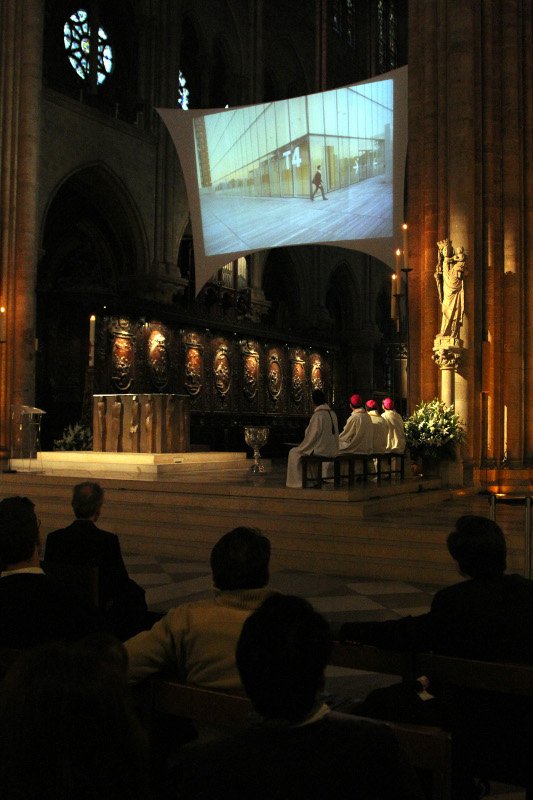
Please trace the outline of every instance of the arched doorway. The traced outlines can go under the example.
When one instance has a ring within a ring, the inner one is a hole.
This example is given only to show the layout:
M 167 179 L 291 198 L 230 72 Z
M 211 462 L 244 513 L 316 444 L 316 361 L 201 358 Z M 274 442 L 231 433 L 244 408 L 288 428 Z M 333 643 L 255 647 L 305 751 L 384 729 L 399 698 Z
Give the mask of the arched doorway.
M 146 246 L 140 223 L 131 199 L 116 177 L 104 165 L 94 165 L 78 171 L 65 180 L 55 193 L 48 207 L 43 226 L 42 243 L 43 254 L 38 267 L 37 292 L 37 337 L 36 404 L 48 412 L 43 422 L 42 447 L 49 450 L 66 425 L 80 421 L 87 375 L 89 335 L 89 318 L 91 314 L 119 312 L 138 297 L 142 288 L 141 278 L 146 260 Z

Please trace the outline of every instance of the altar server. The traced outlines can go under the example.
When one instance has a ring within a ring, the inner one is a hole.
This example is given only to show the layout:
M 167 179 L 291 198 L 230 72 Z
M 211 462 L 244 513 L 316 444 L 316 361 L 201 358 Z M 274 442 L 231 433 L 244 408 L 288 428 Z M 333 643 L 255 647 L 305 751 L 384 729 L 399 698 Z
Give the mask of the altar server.
M 326 403 L 326 399 L 323 391 L 317 389 L 312 392 L 312 401 L 315 408 L 302 442 L 298 446 L 291 449 L 288 456 L 286 486 L 292 488 L 302 488 L 302 478 L 301 455 L 335 456 L 338 454 L 339 444 L 338 424 L 336 415 Z

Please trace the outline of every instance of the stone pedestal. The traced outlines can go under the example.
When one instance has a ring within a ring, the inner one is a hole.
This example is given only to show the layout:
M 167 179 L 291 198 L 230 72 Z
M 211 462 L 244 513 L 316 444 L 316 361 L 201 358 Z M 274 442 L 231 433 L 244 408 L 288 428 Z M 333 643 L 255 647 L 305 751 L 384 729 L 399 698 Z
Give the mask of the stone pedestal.
M 455 404 L 455 376 L 463 355 L 463 340 L 451 337 L 437 336 L 434 341 L 433 352 L 433 359 L 437 364 L 441 371 L 441 390 L 440 394 L 441 400 L 449 406 Z
M 148 453 L 190 452 L 189 396 L 173 394 L 102 394 L 93 396 L 93 450 L 104 452 Z

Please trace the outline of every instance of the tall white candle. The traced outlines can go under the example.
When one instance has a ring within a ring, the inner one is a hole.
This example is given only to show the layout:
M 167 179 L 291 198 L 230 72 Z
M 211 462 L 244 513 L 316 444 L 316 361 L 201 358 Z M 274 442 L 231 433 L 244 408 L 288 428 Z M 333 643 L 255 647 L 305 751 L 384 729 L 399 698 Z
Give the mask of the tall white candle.
M 89 341 L 89 367 L 94 367 L 94 357 L 95 335 L 95 326 L 96 318 L 94 314 L 90 316 Z
M 7 327 L 6 310 L 5 306 L 0 306 L 0 342 L 6 342 Z
M 408 267 L 408 227 L 407 223 L 402 223 L 403 243 L 403 267 L 406 268 Z
M 394 274 L 392 274 L 391 279 L 391 319 L 395 321 L 397 314 L 397 300 L 396 296 L 397 290 L 397 276 Z

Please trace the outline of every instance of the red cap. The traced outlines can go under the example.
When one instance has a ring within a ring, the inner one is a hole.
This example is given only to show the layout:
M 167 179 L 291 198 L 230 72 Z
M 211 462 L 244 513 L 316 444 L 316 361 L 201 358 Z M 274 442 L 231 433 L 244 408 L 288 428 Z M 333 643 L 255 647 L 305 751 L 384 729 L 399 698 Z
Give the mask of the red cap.
M 382 403 L 383 408 L 387 410 L 395 409 L 394 408 L 394 401 L 390 398 L 385 398 Z
M 350 399 L 350 405 L 354 408 L 358 408 L 363 406 L 363 402 L 362 397 L 358 394 L 353 394 Z
M 372 399 L 371 399 L 366 402 L 366 407 L 367 411 L 378 410 L 378 406 L 376 401 Z

